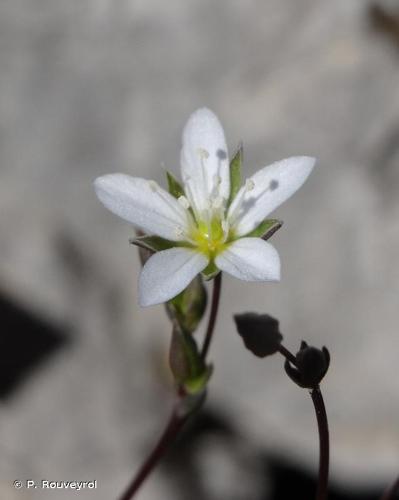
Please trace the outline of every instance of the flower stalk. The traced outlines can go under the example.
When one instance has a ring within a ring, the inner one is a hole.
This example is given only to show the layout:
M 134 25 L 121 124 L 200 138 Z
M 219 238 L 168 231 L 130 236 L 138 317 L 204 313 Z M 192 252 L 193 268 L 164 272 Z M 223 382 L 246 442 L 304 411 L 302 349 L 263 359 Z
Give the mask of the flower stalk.
M 319 465 L 318 482 L 316 496 L 316 500 L 327 500 L 329 468 L 329 433 L 327 416 L 324 401 L 319 387 L 318 387 L 310 391 L 310 393 L 314 406 L 317 420 L 319 436 Z
M 119 500 L 131 500 L 140 488 L 144 482 L 160 462 L 176 439 L 187 420 L 200 409 L 205 399 L 205 391 L 201 394 L 190 397 L 182 386 L 178 386 L 177 391 L 178 398 L 164 431 L 152 451 L 143 463 L 123 494 Z M 221 291 L 222 277 L 222 273 L 219 273 L 214 280 L 210 313 L 203 345 L 201 351 L 201 359 L 205 362 L 213 336 L 219 307 Z
M 329 464 L 329 435 L 328 420 L 323 397 L 318 384 L 313 387 L 309 387 L 311 396 L 315 411 L 317 421 L 319 438 L 319 462 L 318 481 L 316 495 L 316 500 L 326 500 L 328 492 Z M 280 344 L 278 350 L 286 359 L 286 370 L 288 374 L 293 373 L 287 371 L 287 363 L 290 363 L 298 369 L 304 370 L 304 366 L 298 366 L 298 355 L 294 356 L 287 348 Z M 289 376 L 292 380 L 302 387 L 304 387 L 299 378 L 295 380 L 294 376 Z M 306 343 L 301 343 L 306 346 L 301 349 L 315 349 L 307 347 Z M 329 362 L 329 356 L 326 358 L 327 370 Z M 298 370 L 298 375 L 302 374 Z M 319 351 L 324 354 L 325 351 Z
M 173 443 L 187 419 L 188 419 L 189 415 L 180 416 L 178 411 L 179 403 L 173 410 L 166 427 L 158 442 L 148 457 L 142 465 L 125 491 L 120 498 L 120 500 L 128 500 L 132 499 L 148 476 L 149 476 L 159 462 L 163 457 L 171 444 Z
M 201 357 L 203 361 L 205 361 L 210 345 L 212 339 L 219 307 L 222 279 L 222 274 L 221 272 L 215 277 L 214 281 L 212 299 L 211 308 L 206 332 L 201 352 Z

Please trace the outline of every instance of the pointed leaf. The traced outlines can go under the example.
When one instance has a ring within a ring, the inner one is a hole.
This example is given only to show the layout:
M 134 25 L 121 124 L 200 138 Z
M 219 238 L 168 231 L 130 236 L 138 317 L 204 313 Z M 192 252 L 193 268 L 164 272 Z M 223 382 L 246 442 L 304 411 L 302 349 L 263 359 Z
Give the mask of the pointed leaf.
M 173 196 L 178 199 L 180 196 L 184 196 L 184 190 L 182 186 L 179 182 L 173 175 L 173 174 L 168 171 L 166 171 L 168 186 L 169 193 Z
M 153 252 L 161 251 L 164 250 L 169 249 L 173 247 L 180 246 L 177 242 L 173 242 L 169 240 L 162 238 L 158 236 L 150 236 L 144 235 L 146 236 L 141 236 L 134 238 L 132 238 L 128 241 L 132 244 Z
M 274 233 L 282 227 L 283 223 L 282 221 L 274 219 L 266 219 L 259 224 L 256 228 L 244 237 L 259 237 L 265 240 L 269 239 Z
M 230 163 L 230 194 L 228 204 L 227 206 L 229 206 L 235 197 L 241 186 L 241 170 L 243 158 L 243 146 L 244 145 L 240 144 L 233 158 Z

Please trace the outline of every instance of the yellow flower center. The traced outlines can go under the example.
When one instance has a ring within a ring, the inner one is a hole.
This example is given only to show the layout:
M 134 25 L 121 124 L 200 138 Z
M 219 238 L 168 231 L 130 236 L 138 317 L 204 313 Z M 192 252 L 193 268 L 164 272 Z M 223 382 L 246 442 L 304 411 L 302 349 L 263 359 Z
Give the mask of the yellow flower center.
M 214 218 L 208 223 L 203 221 L 199 221 L 197 226 L 191 236 L 200 252 L 204 253 L 210 260 L 214 259 L 216 255 L 223 251 L 227 246 L 225 233 L 222 226 L 222 221 L 218 218 Z

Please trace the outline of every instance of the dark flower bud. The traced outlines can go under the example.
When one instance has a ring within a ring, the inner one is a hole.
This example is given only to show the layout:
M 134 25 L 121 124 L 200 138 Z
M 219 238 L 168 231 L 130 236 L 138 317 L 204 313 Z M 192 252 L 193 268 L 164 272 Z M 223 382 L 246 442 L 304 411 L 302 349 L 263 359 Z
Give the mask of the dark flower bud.
M 242 337 L 245 347 L 251 351 L 255 355 L 262 358 L 266 356 L 271 355 L 278 351 L 283 337 L 279 329 L 279 322 L 274 318 L 266 314 L 261 315 L 256 313 L 244 313 L 233 316 L 234 318 L 239 335 Z
M 303 388 L 307 388 L 312 389 L 316 388 L 324 377 L 329 367 L 330 361 L 330 354 L 325 346 L 321 350 L 311 346 L 308 346 L 306 342 L 302 341 L 300 349 L 296 355 L 295 360 L 295 368 L 287 359 L 284 366 L 287 374 L 296 384 Z

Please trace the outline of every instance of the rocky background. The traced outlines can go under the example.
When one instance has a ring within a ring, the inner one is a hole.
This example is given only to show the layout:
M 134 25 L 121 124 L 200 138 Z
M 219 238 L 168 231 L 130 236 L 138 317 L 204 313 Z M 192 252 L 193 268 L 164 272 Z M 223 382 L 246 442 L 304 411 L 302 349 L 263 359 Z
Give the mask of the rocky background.
M 0 385 L 0 497 L 8 500 L 72 498 L 71 491 L 13 490 L 13 479 L 98 480 L 98 490 L 76 493 L 79 498 L 113 499 L 119 494 L 166 421 L 172 396 L 166 356 L 171 328 L 161 306 L 141 310 L 137 304 L 138 255 L 127 242 L 134 229 L 104 209 L 93 194 L 92 179 L 102 174 L 119 171 L 163 181 L 165 166 L 177 174 L 181 131 L 190 112 L 204 104 L 216 111 L 225 127 L 231 153 L 240 140 L 244 142 L 246 175 L 272 161 L 296 154 L 316 155 L 319 164 L 303 189 L 274 214 L 286 223 L 273 239 L 284 264 L 281 284 L 247 284 L 225 277 L 219 324 L 210 357 L 216 365 L 206 411 L 172 458 L 143 488 L 140 499 L 181 498 L 251 500 L 278 498 L 276 483 L 299 477 L 311 483 L 318 465 L 316 424 L 309 396 L 289 382 L 278 359 L 257 360 L 245 350 L 233 326 L 232 313 L 253 310 L 278 316 L 287 346 L 295 351 L 303 337 L 316 346 L 328 345 L 333 361 L 323 387 L 330 419 L 332 444 L 331 473 L 333 490 L 348 498 L 371 498 L 397 475 L 399 460 L 398 304 L 399 300 L 399 6 L 397 1 L 334 0 L 261 1 L 97 0 L 2 0 L 0 7 L 0 298 L 2 319 Z

